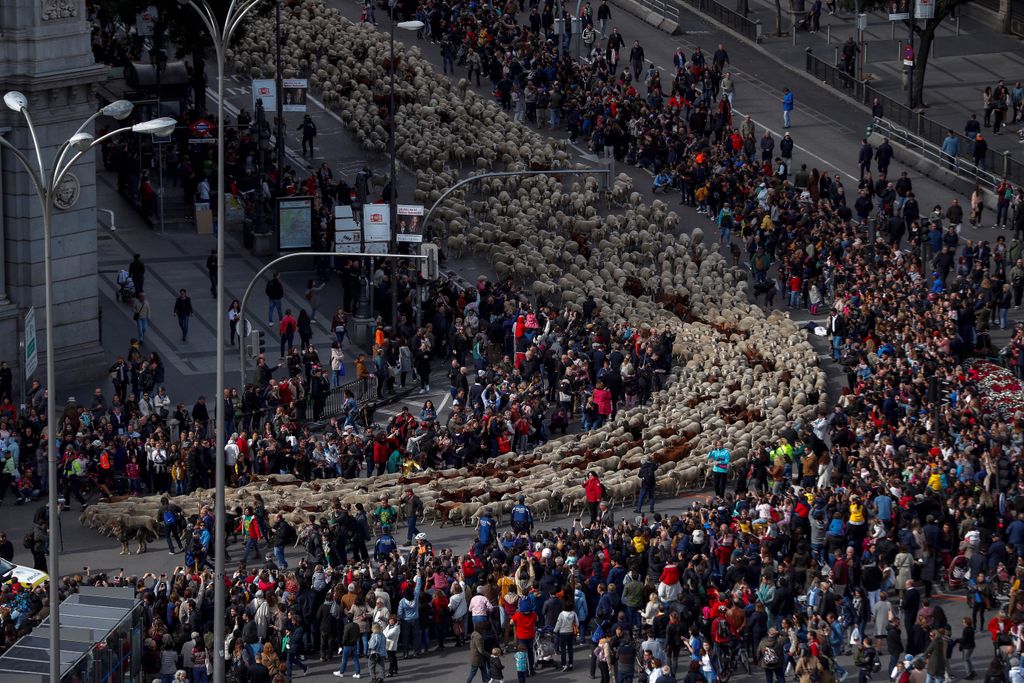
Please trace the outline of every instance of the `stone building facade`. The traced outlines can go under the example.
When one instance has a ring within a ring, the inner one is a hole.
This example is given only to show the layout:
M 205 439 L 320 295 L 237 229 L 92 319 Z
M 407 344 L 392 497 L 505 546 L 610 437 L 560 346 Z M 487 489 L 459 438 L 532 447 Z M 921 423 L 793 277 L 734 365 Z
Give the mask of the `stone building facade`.
M 46 166 L 51 163 L 56 150 L 97 109 L 96 84 L 105 78 L 108 69 L 94 63 L 90 42 L 90 29 L 83 0 L 1 0 L 0 11 L 0 94 L 16 89 L 26 95 Z M 88 153 L 72 169 L 81 190 L 71 207 L 53 209 L 54 345 L 58 381 L 57 400 L 60 405 L 66 397 L 59 387 L 95 376 L 103 357 L 100 341 L 96 236 L 95 152 Z M 18 395 L 17 380 L 23 377 L 23 357 L 18 346 L 23 337 L 23 318 L 30 307 L 35 307 L 38 330 L 39 366 L 33 376 L 45 384 L 44 361 L 49 350 L 45 334 L 42 208 L 29 177 L 11 152 L 0 148 L 0 359 L 7 360 L 15 371 L 15 403 Z M 0 105 L 0 133 L 34 163 L 36 157 L 24 116 Z

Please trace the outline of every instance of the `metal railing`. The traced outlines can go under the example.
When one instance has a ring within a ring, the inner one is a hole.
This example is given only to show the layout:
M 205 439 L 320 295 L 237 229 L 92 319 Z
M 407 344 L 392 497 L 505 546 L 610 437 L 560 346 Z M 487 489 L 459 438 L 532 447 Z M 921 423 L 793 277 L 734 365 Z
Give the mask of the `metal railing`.
M 653 13 L 661 16 L 663 20 L 667 20 L 679 24 L 680 20 L 679 9 L 672 0 L 636 0 L 636 2 Z
M 714 0 L 680 0 L 698 11 L 709 16 L 712 20 L 729 28 L 749 39 L 756 42 L 762 42 L 763 30 L 761 22 L 757 20 L 753 20 Z
M 372 375 L 363 380 L 356 379 L 332 388 L 327 395 L 323 411 L 320 417 L 320 421 L 325 421 L 340 416 L 345 397 L 345 390 L 351 391 L 360 408 L 378 399 L 377 382 L 376 378 Z M 311 410 L 311 406 L 306 410 Z
M 917 155 L 960 177 L 964 177 L 987 188 L 994 187 L 998 184 L 999 178 L 994 174 L 975 165 L 972 160 L 957 158 L 943 152 L 941 147 L 892 123 L 884 118 L 876 117 L 872 125 L 874 132 L 879 133 L 889 138 L 891 142 L 895 143 Z
M 867 107 L 872 107 L 876 98 L 883 108 L 883 119 L 894 124 L 909 133 L 937 146 L 941 146 L 952 127 L 935 121 L 882 93 L 868 84 L 849 75 L 840 68 L 813 55 L 811 47 L 805 50 L 805 71 L 828 86 L 844 93 Z M 990 174 L 1005 177 L 1012 182 L 1024 183 L 1024 164 L 1011 158 L 1009 150 L 1001 151 L 989 148 L 978 165 Z M 958 163 L 974 166 L 974 141 L 952 129 L 959 142 Z

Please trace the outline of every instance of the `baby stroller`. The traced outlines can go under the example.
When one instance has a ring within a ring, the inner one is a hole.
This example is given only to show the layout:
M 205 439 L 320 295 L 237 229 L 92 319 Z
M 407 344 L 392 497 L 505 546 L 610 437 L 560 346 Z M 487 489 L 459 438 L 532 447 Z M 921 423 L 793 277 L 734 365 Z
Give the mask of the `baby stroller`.
M 806 32 L 810 30 L 812 17 L 809 11 L 804 17 L 797 22 L 795 29 L 798 32 Z
M 537 632 L 534 642 L 534 654 L 535 664 L 538 669 L 542 667 L 545 663 L 551 663 L 554 667 L 557 650 L 555 643 L 554 631 L 550 628 L 540 628 Z
M 136 296 L 135 286 L 132 278 L 129 274 L 127 270 L 122 270 L 118 273 L 117 280 L 118 289 L 116 293 L 116 298 L 118 301 L 125 302 L 129 301 Z

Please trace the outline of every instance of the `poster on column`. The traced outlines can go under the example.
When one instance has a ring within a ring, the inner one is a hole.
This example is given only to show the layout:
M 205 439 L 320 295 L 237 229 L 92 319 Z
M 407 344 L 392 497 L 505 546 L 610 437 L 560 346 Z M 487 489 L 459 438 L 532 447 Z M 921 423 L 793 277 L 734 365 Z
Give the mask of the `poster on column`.
M 935 8 L 936 0 L 915 0 L 914 11 L 914 15 L 915 19 L 927 20 L 935 18 Z
M 361 249 L 360 228 L 354 217 L 352 206 L 336 205 L 335 210 L 335 245 L 334 252 L 339 253 L 359 253 Z
M 900 21 L 909 19 L 910 13 L 910 3 L 914 0 L 891 0 L 889 4 L 888 17 L 890 21 Z
M 313 197 L 290 197 L 278 199 L 278 219 L 279 231 L 278 235 L 279 251 L 309 249 L 312 245 Z
M 282 88 L 284 100 L 282 108 L 284 112 L 299 112 L 304 113 L 307 111 L 308 79 L 282 79 Z
M 363 230 L 366 252 L 383 254 L 387 253 L 390 237 L 390 206 L 386 204 L 369 204 L 363 206 Z
M 159 18 L 159 12 L 155 6 L 150 5 L 136 15 L 136 30 L 139 37 L 150 37 L 154 35 L 155 31 L 155 25 Z
M 266 112 L 271 112 L 276 111 L 276 82 L 272 79 L 253 79 L 252 84 L 253 103 L 252 109 L 255 113 L 257 101 L 262 100 L 263 107 Z
M 421 205 L 398 205 L 397 209 L 398 217 L 398 230 L 396 238 L 396 242 L 417 243 L 423 242 L 423 225 L 424 207 Z

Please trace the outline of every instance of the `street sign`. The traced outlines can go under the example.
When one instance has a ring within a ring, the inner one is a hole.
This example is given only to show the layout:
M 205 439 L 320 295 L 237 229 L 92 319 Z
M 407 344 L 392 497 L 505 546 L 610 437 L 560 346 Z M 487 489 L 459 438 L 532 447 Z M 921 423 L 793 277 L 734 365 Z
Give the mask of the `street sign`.
M 25 376 L 26 380 L 32 376 L 38 366 L 38 352 L 37 345 L 35 311 L 34 307 L 30 307 L 25 315 L 24 324 L 24 360 Z

